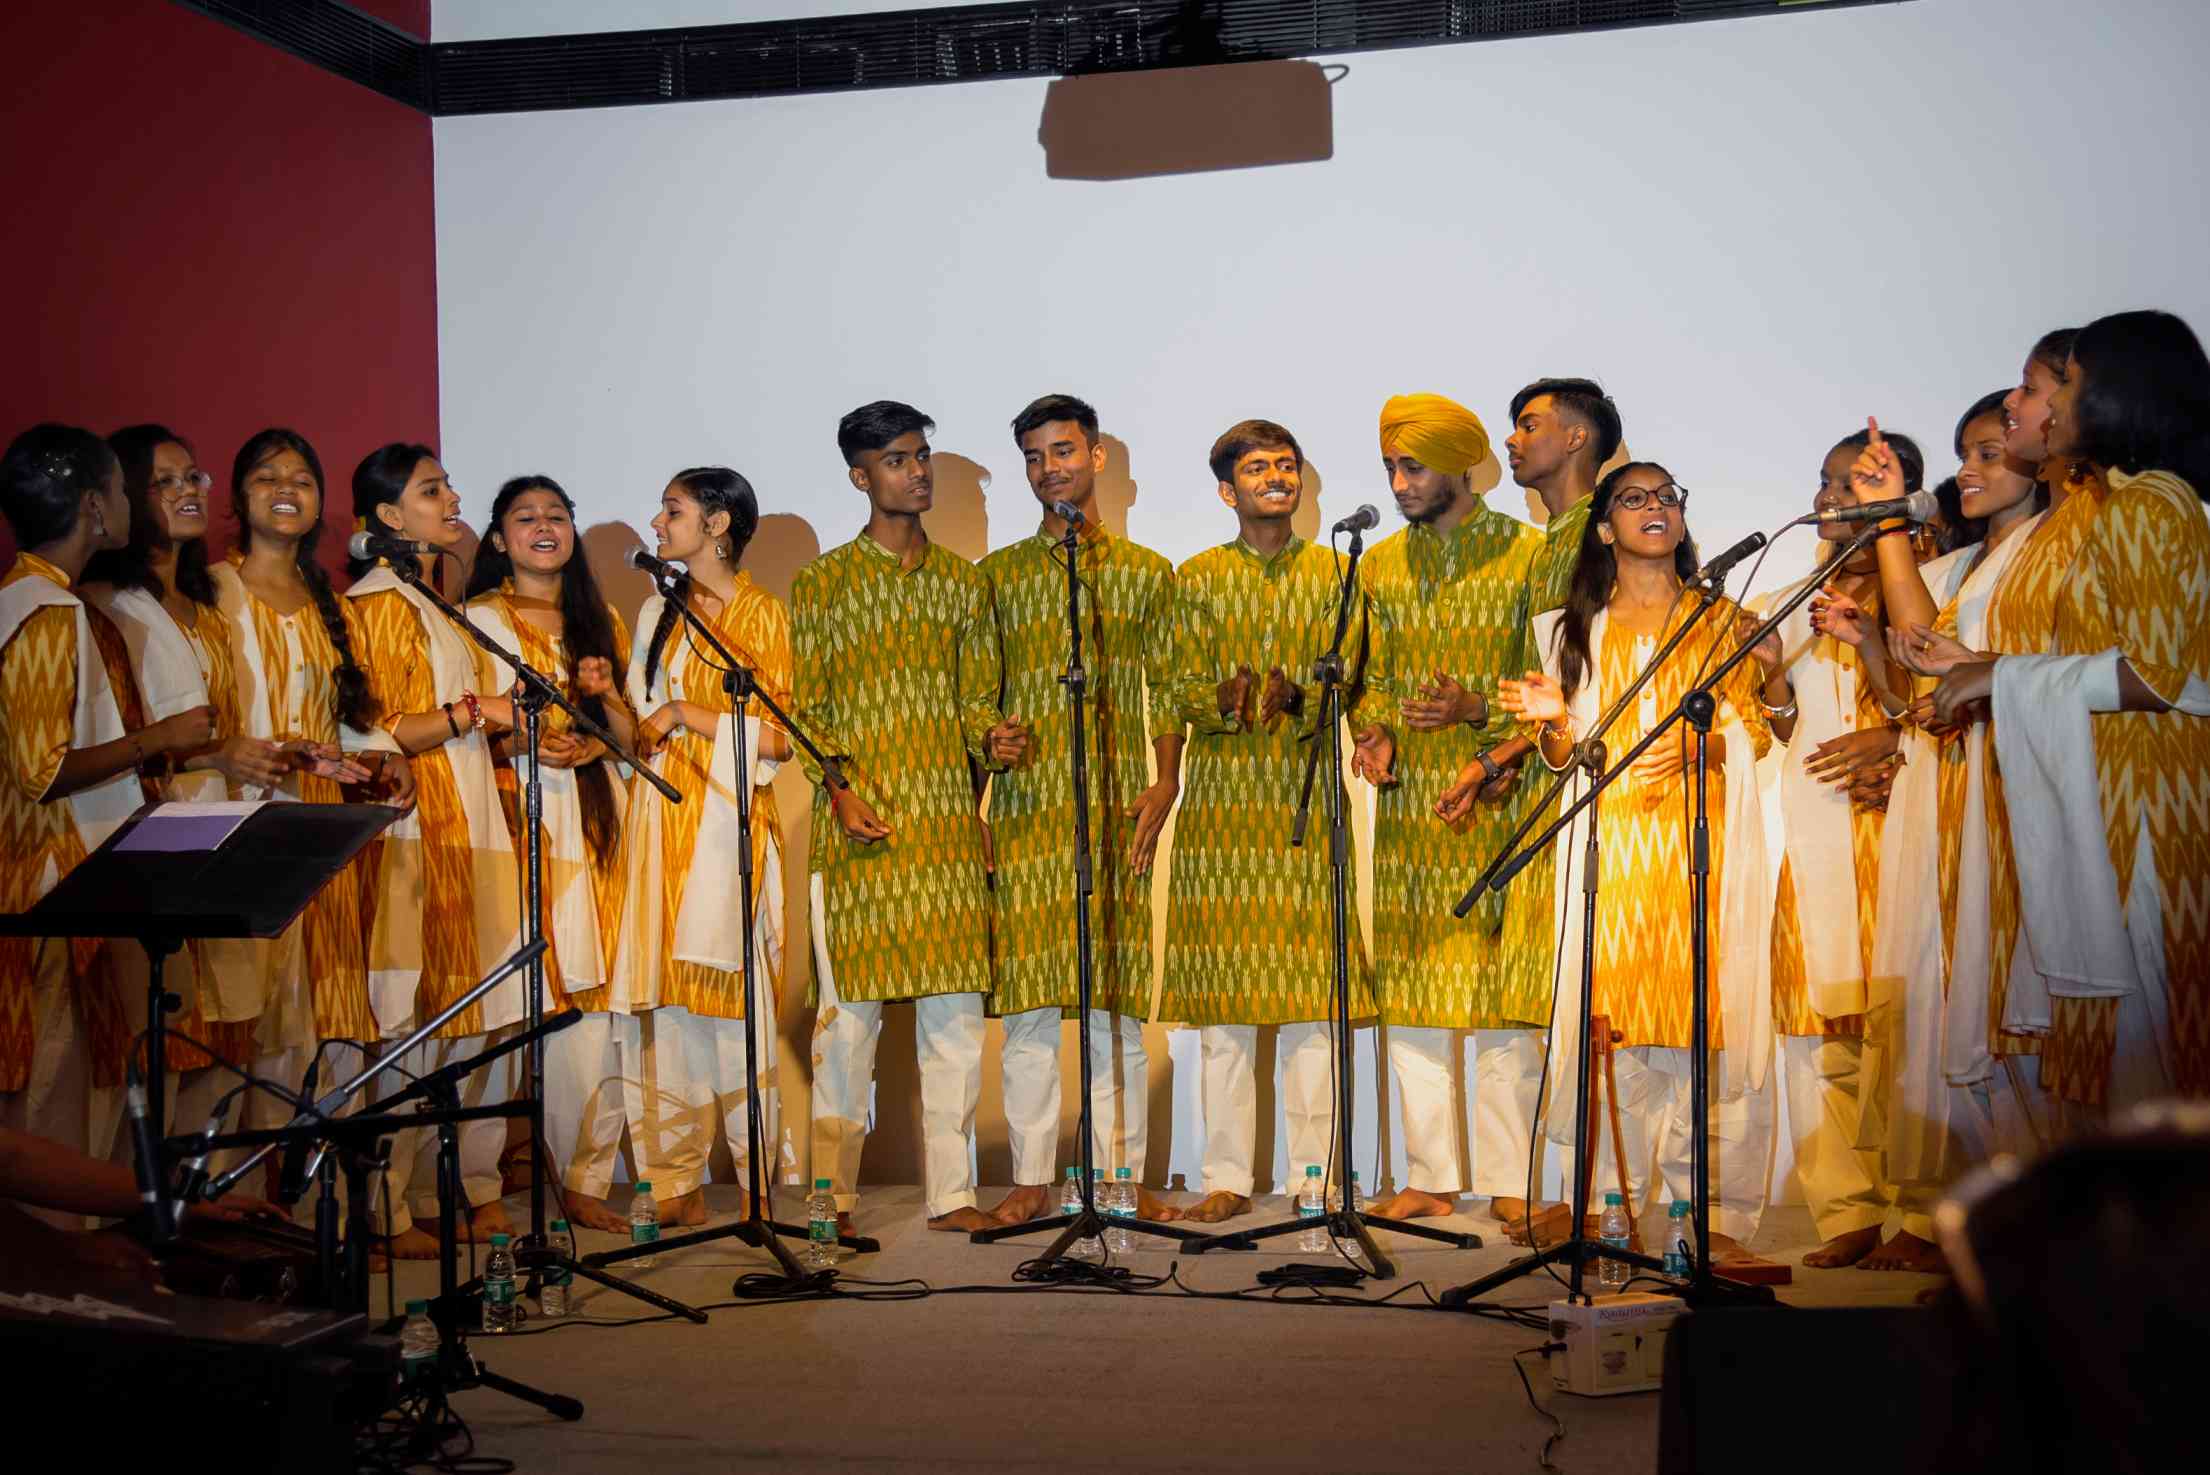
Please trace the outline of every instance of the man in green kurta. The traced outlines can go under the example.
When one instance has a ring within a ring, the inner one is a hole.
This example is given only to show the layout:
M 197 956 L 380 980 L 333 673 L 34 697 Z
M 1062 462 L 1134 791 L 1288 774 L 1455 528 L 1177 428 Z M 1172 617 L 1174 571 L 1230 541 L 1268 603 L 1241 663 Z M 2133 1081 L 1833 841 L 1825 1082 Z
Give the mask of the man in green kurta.
M 1447 1214 L 1468 1182 L 1459 1144 L 1458 1031 L 1476 1030 L 1476 1082 L 1482 1081 L 1483 1037 L 1504 1024 L 1497 932 L 1501 906 L 1485 905 L 1461 922 L 1451 906 L 1510 833 L 1515 807 L 1503 796 L 1476 801 L 1466 814 L 1447 821 L 1436 812 L 1436 797 L 1513 728 L 1493 698 L 1521 645 L 1526 575 L 1542 537 L 1526 524 L 1488 506 L 1473 489 L 1472 474 L 1490 456 L 1487 433 L 1476 415 L 1448 398 L 1427 394 L 1393 397 L 1380 414 L 1380 454 L 1406 528 L 1374 547 L 1361 572 L 1370 626 L 1365 690 L 1352 718 L 1359 773 L 1375 786 L 1373 897 L 1376 993 L 1397 1086 L 1408 1166 L 1407 1187 L 1369 1211 L 1388 1219 Z M 1474 1190 L 1491 1197 L 1525 1181 L 1527 1132 L 1516 1148 L 1481 1134 L 1492 1113 L 1476 1112 Z
M 1494 1188 L 1491 1211 L 1514 1228 L 1513 1238 L 1548 1238 L 1569 1216 L 1561 1204 L 1536 1205 L 1532 1212 L 1523 1186 L 1514 1191 L 1500 1180 L 1515 1171 L 1524 1185 L 1541 1090 L 1547 1031 L 1533 1026 L 1550 1018 L 1556 945 L 1552 850 L 1546 849 L 1515 878 L 1505 893 L 1498 959 L 1502 1020 L 1529 1026 L 1495 1032 L 1476 1044 L 1476 1141 L 1518 1144 L 1508 1161 L 1497 1152 L 1498 1174 L 1476 1163 L 1478 1179 Z M 1511 403 L 1513 430 L 1505 445 L 1514 483 L 1538 495 L 1548 516 L 1526 575 L 1520 643 L 1507 668 L 1514 674 L 1539 667 L 1538 655 L 1528 643 L 1528 620 L 1565 605 L 1600 470 L 1621 446 L 1622 430 L 1618 408 L 1597 383 L 1583 378 L 1542 378 L 1520 389 Z M 1533 745 L 1515 732 L 1488 752 L 1487 763 L 1469 762 L 1440 800 L 1439 812 L 1457 822 L 1485 799 L 1503 796 Z M 1510 826 L 1517 827 L 1551 785 L 1540 771 L 1517 786 Z M 1536 820 L 1536 830 L 1550 822 L 1554 808 Z
M 914 999 L 922 1101 L 927 1211 L 931 1228 L 971 1232 L 997 1223 L 976 1207 L 971 1152 L 981 1068 L 984 999 L 991 985 L 990 902 L 970 762 L 993 768 L 1018 749 L 1018 733 L 999 714 L 1000 661 L 988 583 L 971 564 L 928 540 L 919 520 L 933 500 L 927 418 L 907 405 L 882 400 L 845 415 L 837 435 L 853 485 L 869 498 L 870 516 L 860 535 L 799 570 L 791 599 L 795 716 L 800 727 L 839 766 L 849 788 L 829 782 L 809 755 L 802 760 L 817 788 L 811 832 L 812 916 L 818 1012 L 814 1040 L 812 1158 L 816 1175 L 832 1177 L 844 1214 L 853 1207 L 884 1001 Z
M 1183 733 L 1171 679 L 1175 607 L 1173 567 L 1164 556 L 1109 534 L 1098 522 L 1095 481 L 1106 459 L 1094 408 L 1070 395 L 1049 395 L 1023 409 L 1011 426 L 1043 518 L 1036 534 L 989 554 L 979 565 L 992 590 L 1003 664 L 1002 710 L 1022 731 L 1022 754 L 990 783 L 988 805 L 995 861 L 996 966 L 994 1008 L 1004 1021 L 1003 1091 L 1016 1188 L 993 1212 L 1002 1223 L 1023 1223 L 1052 1210 L 1061 1096 L 1059 1058 L 1062 1016 L 1078 1005 L 1072 750 L 1065 676 L 1069 645 L 1063 506 L 1080 514 L 1078 567 L 1092 878 L 1093 995 L 1090 1022 L 1094 1164 L 1109 1177 L 1122 1166 L 1141 1184 L 1147 1148 L 1148 1060 L 1142 1034 L 1152 995 L 1151 860 L 1178 792 Z M 1140 1217 L 1171 1220 L 1179 1212 L 1141 1196 Z
M 1316 790 L 1306 845 L 1289 845 L 1309 742 L 1323 741 L 1310 671 L 1332 638 L 1342 568 L 1332 551 L 1295 535 L 1290 522 L 1302 497 L 1303 457 L 1289 431 L 1268 421 L 1245 421 L 1220 436 L 1209 458 L 1220 498 L 1237 516 L 1238 538 L 1186 561 L 1177 572 L 1182 615 L 1177 634 L 1177 698 L 1191 732 L 1173 858 L 1160 1018 L 1201 1026 L 1206 1195 L 1187 1217 L 1211 1223 L 1248 1211 L 1255 1177 L 1257 1031 L 1276 1024 L 1291 1181 L 1300 1181 L 1306 1164 L 1327 1165 L 1334 1123 L 1332 1080 L 1334 963 L 1330 869 L 1323 793 Z M 1351 1018 L 1370 1018 L 1373 1006 L 1365 953 L 1353 927 Z M 1356 671 L 1360 652 L 1350 643 L 1346 663 Z

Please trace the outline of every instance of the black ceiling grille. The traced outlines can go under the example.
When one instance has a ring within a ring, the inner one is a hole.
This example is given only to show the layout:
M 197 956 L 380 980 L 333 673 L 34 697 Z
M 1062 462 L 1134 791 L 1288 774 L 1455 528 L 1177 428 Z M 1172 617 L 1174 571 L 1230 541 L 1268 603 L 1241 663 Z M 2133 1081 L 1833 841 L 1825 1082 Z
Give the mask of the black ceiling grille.
M 223 22 L 316 65 L 418 110 L 431 111 L 429 71 L 432 64 L 431 47 L 424 41 L 335 0 L 177 0 L 187 8 Z
M 179 0 L 376 90 L 440 116 L 661 103 L 1279 59 L 1764 14 L 1790 14 L 1903 0 L 1061 0 L 1057 4 L 1005 3 L 713 26 L 425 44 L 332 0 Z

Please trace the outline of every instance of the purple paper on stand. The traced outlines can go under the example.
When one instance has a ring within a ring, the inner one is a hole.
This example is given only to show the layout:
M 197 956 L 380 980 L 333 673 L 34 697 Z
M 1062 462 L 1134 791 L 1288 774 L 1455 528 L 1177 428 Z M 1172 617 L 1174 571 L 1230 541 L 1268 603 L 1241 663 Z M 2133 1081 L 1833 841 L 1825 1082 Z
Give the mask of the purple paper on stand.
M 197 853 L 217 850 L 240 826 L 257 805 L 204 805 L 166 804 L 140 819 L 115 845 L 116 852 L 153 853 Z

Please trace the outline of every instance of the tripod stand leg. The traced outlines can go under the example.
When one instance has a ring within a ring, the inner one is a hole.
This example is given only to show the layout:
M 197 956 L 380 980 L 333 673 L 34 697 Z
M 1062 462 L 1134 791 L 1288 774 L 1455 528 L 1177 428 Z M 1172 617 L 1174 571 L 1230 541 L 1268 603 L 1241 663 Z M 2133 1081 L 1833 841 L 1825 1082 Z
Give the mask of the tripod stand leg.
M 473 1385 L 491 1390 L 544 1409 L 565 1421 L 579 1421 L 584 1415 L 584 1406 L 580 1400 L 567 1396 L 545 1392 L 497 1374 L 478 1364 L 473 1380 Z

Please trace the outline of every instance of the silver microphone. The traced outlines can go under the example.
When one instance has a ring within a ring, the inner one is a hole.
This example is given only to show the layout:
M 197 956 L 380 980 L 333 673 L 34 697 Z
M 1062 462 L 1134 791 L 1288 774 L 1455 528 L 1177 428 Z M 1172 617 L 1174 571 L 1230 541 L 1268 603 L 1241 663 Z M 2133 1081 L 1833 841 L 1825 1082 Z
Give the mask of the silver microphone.
M 444 551 L 432 543 L 369 530 L 354 533 L 347 544 L 349 555 L 356 560 L 370 560 L 378 558 L 397 560 L 410 557 L 437 556 Z
M 1371 530 L 1378 526 L 1380 515 L 1376 507 L 1371 504 L 1362 505 L 1350 515 L 1333 524 L 1333 532 L 1361 532 Z
M 1921 523 L 1931 521 L 1940 514 L 1939 500 L 1934 492 L 1921 490 L 1903 497 L 1839 508 L 1818 510 L 1797 519 L 1795 525 L 1811 524 L 1860 523 L 1898 517 Z
M 630 567 L 644 571 L 658 578 L 679 576 L 682 571 L 673 564 L 645 551 L 642 546 L 630 548 L 623 558 Z
M 1071 526 L 1078 527 L 1085 525 L 1086 520 L 1082 512 L 1075 504 L 1065 500 L 1057 500 L 1052 503 L 1052 512 Z

